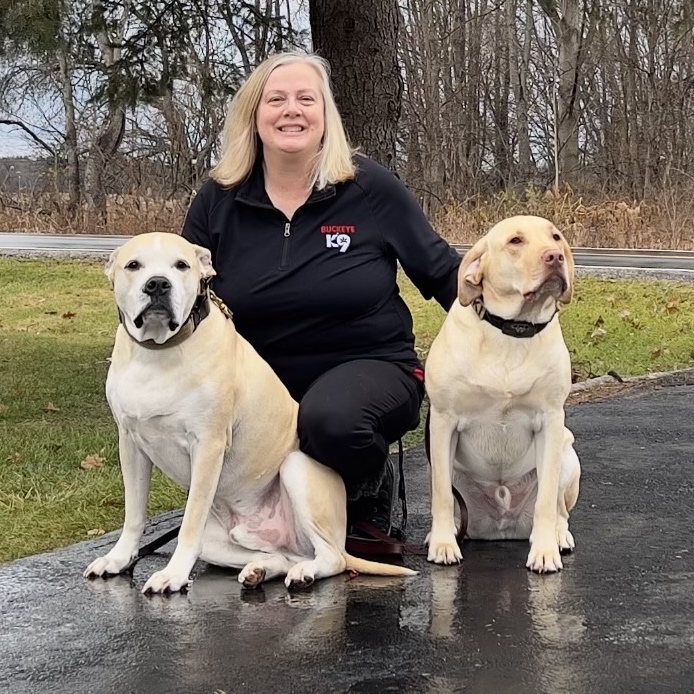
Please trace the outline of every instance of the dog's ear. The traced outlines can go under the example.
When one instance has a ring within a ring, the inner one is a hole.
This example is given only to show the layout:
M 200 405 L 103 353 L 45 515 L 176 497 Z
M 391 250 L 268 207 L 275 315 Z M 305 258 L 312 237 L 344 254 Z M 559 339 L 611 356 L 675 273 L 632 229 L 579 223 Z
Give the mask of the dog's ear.
M 473 246 L 465 255 L 460 266 L 458 276 L 458 297 L 459 301 L 462 306 L 468 306 L 476 299 L 480 297 L 482 293 L 483 267 L 482 268 L 483 257 L 487 250 L 487 242 L 486 237 L 481 238 Z
M 198 245 L 194 245 L 195 253 L 198 260 L 201 278 L 205 279 L 210 278 L 216 275 L 216 271 L 214 269 L 212 264 L 211 253 L 208 249 Z
M 568 284 L 567 288 L 559 298 L 560 303 L 567 304 L 571 302 L 573 294 L 574 279 L 575 271 L 575 265 L 570 245 L 562 234 L 562 246 L 567 270 Z
M 115 269 L 115 265 L 119 249 L 118 247 L 112 251 L 108 260 L 104 268 L 104 272 L 113 287 Z

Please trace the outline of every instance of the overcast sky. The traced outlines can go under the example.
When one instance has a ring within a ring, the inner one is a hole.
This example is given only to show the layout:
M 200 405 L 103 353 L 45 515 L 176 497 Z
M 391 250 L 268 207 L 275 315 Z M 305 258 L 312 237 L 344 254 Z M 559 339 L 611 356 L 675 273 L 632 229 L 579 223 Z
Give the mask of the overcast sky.
M 0 157 L 11 157 L 28 156 L 36 154 L 36 150 L 27 142 L 21 136 L 18 129 L 12 126 L 0 125 Z

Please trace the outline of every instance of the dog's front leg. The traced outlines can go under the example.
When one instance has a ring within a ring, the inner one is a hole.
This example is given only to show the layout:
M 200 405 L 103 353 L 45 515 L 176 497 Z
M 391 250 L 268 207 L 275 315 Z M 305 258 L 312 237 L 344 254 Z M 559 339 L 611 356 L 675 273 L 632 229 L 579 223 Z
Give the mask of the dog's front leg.
M 176 548 L 167 566 L 150 577 L 143 588 L 142 593 L 168 593 L 180 591 L 188 586 L 191 569 L 200 555 L 204 530 L 218 485 L 222 468 L 227 440 L 225 431 L 223 436 L 200 438 L 192 445 L 191 456 L 191 482 Z
M 119 428 L 119 454 L 124 487 L 125 514 L 123 530 L 118 541 L 106 555 L 97 559 L 90 564 L 84 573 L 86 578 L 105 577 L 120 574 L 134 564 L 137 558 L 139 544 L 147 521 L 147 506 L 152 470 L 152 464 L 128 434 Z
M 561 410 L 549 413 L 543 418 L 536 442 L 538 489 L 534 512 L 533 527 L 530 537 L 531 547 L 526 565 L 530 570 L 542 573 L 556 572 L 563 568 L 556 531 L 557 523 L 557 510 L 564 430 L 564 412 Z
M 462 552 L 456 539 L 454 499 L 452 489 L 452 469 L 457 442 L 456 422 L 436 411 L 432 405 L 430 423 L 432 494 L 432 528 L 427 540 L 429 545 L 428 560 L 440 564 L 453 564 L 462 560 Z

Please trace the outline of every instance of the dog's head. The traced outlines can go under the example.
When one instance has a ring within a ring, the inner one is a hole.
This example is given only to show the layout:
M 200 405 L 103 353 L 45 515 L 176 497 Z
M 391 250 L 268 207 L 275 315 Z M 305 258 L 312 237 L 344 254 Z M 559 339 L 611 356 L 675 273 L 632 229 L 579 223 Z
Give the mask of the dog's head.
M 128 332 L 138 341 L 152 340 L 160 345 L 171 338 L 188 318 L 201 287 L 201 280 L 212 277 L 215 273 L 208 250 L 190 243 L 178 235 L 166 233 L 148 233 L 134 237 L 113 252 L 104 270 L 113 287 L 117 305 Z
M 532 216 L 515 216 L 499 222 L 467 252 L 461 264 L 458 279 L 458 292 L 460 304 L 466 306 L 482 296 L 489 311 L 507 318 L 515 318 L 528 307 L 543 307 L 556 302 L 569 303 L 572 299 L 574 275 L 574 260 L 569 245 L 559 230 L 548 220 Z

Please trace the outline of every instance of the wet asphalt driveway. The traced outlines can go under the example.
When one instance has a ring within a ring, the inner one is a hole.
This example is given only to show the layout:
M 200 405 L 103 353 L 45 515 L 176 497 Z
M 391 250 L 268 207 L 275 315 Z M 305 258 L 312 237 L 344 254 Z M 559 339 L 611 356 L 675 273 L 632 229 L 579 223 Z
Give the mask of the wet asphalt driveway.
M 567 412 L 583 467 L 581 495 L 571 521 L 578 548 L 559 575 L 539 576 L 526 572 L 527 542 L 466 543 L 462 567 L 435 567 L 414 556 L 407 564 L 422 570 L 418 577 L 402 580 L 343 576 L 320 582 L 307 591 L 290 593 L 277 581 L 258 591 L 242 591 L 232 572 L 201 566 L 192 590 L 184 596 L 146 598 L 139 591 L 149 573 L 164 566 L 170 546 L 139 563 L 132 576 L 89 582 L 80 577 L 88 561 L 113 542 L 112 535 L 52 553 L 0 566 L 0 691 L 15 694 L 70 693 L 206 694 L 307 692 L 535 694 L 644 692 L 694 692 L 694 548 L 690 537 L 694 518 L 694 385 L 678 380 L 604 401 L 572 406 Z M 421 450 L 407 454 L 412 540 L 423 541 L 428 520 L 427 468 Z M 171 517 L 159 523 L 159 530 L 171 524 Z

